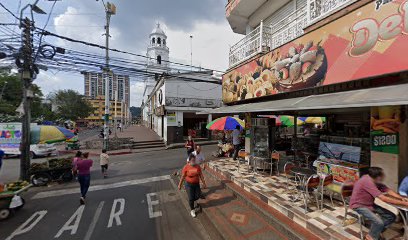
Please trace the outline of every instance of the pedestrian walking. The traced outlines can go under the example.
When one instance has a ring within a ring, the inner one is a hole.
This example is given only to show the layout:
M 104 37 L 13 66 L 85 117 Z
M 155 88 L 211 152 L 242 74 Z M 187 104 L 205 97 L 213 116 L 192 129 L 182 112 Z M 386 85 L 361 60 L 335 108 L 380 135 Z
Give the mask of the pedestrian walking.
M 90 172 L 90 168 L 91 168 L 93 164 L 93 160 L 89 159 L 88 160 L 89 154 L 88 152 L 85 153 L 83 153 L 82 158 L 79 159 L 76 163 L 76 169 L 78 172 L 78 181 L 80 185 L 81 196 L 80 201 L 81 204 L 85 204 L 85 200 L 90 184 L 90 178 L 91 180 Z
M 109 155 L 107 153 L 106 149 L 103 149 L 101 154 L 100 155 L 100 164 L 102 173 L 104 178 L 107 178 L 107 173 L 109 161 Z
M 123 132 L 123 124 L 120 122 L 119 124 L 120 132 Z
M 205 156 L 202 151 L 202 147 L 199 145 L 195 145 L 195 151 L 194 151 L 190 154 L 193 154 L 196 158 L 196 163 L 203 169 L 201 170 L 205 170 L 205 164 L 204 166 L 205 160 Z M 187 163 L 189 160 L 189 156 L 187 159 Z
M 236 126 L 236 129 L 233 130 L 232 135 L 233 145 L 234 147 L 233 160 L 236 160 L 238 155 L 239 149 L 240 151 L 241 142 L 240 138 L 241 134 L 241 130 L 240 126 Z
M 190 134 L 188 137 L 188 139 L 185 144 L 185 147 L 187 151 L 187 156 L 189 157 L 192 152 L 193 152 L 195 148 L 195 144 Z
M 185 165 L 182 171 L 182 175 L 179 183 L 178 188 L 180 190 L 185 180 L 185 186 L 188 196 L 189 200 L 189 204 L 191 212 L 190 213 L 193 218 L 197 217 L 196 216 L 196 209 L 195 202 L 201 197 L 200 179 L 203 185 L 203 188 L 206 188 L 206 185 L 204 177 L 202 173 L 200 165 L 196 163 L 196 157 L 191 153 L 189 157 L 189 162 Z M 197 203 L 197 209 L 200 209 L 200 207 Z
M 76 164 L 78 161 L 79 160 L 80 160 L 82 156 L 82 152 L 81 151 L 77 151 L 77 152 L 74 157 L 72 161 L 72 173 L 75 179 L 77 179 L 77 173 Z
M 4 151 L 0 149 L 0 169 L 1 171 L 3 160 L 3 156 L 4 158 L 5 152 Z

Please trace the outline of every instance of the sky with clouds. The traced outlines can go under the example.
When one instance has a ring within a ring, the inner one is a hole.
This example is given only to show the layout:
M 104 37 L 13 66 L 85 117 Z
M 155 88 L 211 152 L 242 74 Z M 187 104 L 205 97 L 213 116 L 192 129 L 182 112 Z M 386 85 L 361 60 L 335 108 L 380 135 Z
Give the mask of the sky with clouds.
M 193 65 L 219 70 L 225 70 L 228 65 L 228 56 L 229 46 L 237 42 L 242 36 L 233 33 L 225 17 L 225 10 L 226 0 L 111 0 L 117 7 L 117 15 L 111 17 L 111 37 L 110 47 L 145 55 L 149 39 L 148 35 L 155 26 L 156 22 L 160 22 L 168 37 L 168 45 L 170 49 L 170 60 L 188 64 L 190 60 L 190 35 L 193 35 Z M 94 0 L 61 0 L 56 3 L 46 30 L 72 38 L 103 45 L 105 40 L 103 35 L 105 19 L 102 2 Z M 77 74 L 46 71 L 42 71 L 35 81 L 46 94 L 59 89 L 74 89 L 83 94 L 83 79 L 81 74 Z M 46 36 L 45 41 L 64 47 L 104 55 L 104 51 L 100 49 L 95 49 Z M 140 106 L 143 85 L 140 79 L 131 79 L 131 105 Z M 1 0 L 4 5 L 16 13 L 20 7 L 35 0 Z M 13 18 L 7 14 L 4 9 L 0 8 L 0 22 L 14 22 Z M 47 19 L 47 15 L 35 15 L 36 26 L 43 27 Z M 40 8 L 49 13 L 53 2 L 40 0 L 39 4 Z M 121 57 L 130 58 L 126 55 Z

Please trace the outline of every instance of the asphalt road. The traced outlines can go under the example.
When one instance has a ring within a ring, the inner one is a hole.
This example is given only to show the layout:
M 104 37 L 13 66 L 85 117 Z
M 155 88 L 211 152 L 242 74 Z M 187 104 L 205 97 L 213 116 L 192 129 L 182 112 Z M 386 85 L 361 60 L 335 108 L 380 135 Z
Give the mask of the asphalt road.
M 26 205 L 11 218 L 0 223 L 0 239 L 122 239 L 209 239 L 198 219 L 194 219 L 190 216 L 180 193 L 175 187 L 176 183 L 171 179 L 170 175 L 174 170 L 179 169 L 185 164 L 185 149 L 173 149 L 161 151 L 111 157 L 111 160 L 108 179 L 103 179 L 99 169 L 99 164 L 96 160 L 92 171 L 92 181 L 86 204 L 83 208 L 79 204 L 78 184 L 74 182 L 62 185 L 56 184 L 50 187 L 40 188 L 33 188 L 25 195 Z M 209 155 L 215 147 L 204 146 L 204 151 Z

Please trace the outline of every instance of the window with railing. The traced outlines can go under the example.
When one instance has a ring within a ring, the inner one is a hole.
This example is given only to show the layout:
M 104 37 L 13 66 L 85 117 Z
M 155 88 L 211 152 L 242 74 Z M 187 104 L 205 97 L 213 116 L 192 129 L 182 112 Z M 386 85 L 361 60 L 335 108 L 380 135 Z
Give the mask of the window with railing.
M 303 29 L 308 25 L 307 16 L 307 12 L 305 8 L 302 8 L 298 10 L 287 16 L 278 22 L 271 24 L 271 44 L 270 49 L 274 49 L 300 36 L 304 33 Z
M 311 24 L 316 22 L 326 17 L 335 11 L 336 11 L 349 5 L 357 1 L 358 0 L 308 0 L 307 2 L 308 18 L 308 23 Z
M 230 48 L 229 59 L 229 66 L 233 66 L 241 62 L 245 59 L 249 58 L 263 51 L 264 46 L 269 49 L 270 45 L 271 36 L 270 35 L 270 28 L 266 26 L 265 27 L 261 21 L 261 24 L 242 39 L 237 43 Z

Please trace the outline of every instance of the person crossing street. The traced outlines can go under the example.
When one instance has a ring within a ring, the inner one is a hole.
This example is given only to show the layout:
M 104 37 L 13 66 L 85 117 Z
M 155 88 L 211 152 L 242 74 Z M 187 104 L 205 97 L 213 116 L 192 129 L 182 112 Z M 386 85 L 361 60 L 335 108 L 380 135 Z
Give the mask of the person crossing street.
M 206 184 L 200 165 L 196 163 L 196 156 L 190 153 L 189 157 L 189 161 L 184 167 L 182 171 L 182 175 L 178 187 L 180 191 L 184 181 L 185 181 L 185 187 L 188 195 L 190 210 L 191 210 L 190 214 L 194 219 L 196 216 L 196 209 L 195 202 L 200 198 L 201 194 L 200 181 L 202 182 L 204 188 L 206 188 Z

